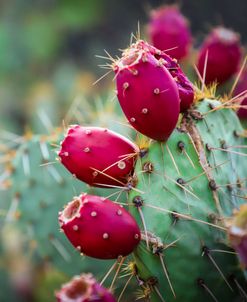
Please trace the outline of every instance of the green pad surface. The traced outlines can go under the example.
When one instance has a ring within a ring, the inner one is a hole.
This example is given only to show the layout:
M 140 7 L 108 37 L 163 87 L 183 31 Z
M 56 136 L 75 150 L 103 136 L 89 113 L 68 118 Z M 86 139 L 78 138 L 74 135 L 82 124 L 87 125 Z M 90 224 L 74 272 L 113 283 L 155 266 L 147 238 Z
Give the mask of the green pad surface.
M 206 142 L 211 146 L 219 146 L 219 140 L 225 140 L 229 146 L 246 145 L 246 140 L 238 137 L 232 133 L 243 131 L 235 114 L 229 109 L 209 113 L 204 119 L 195 120 L 189 115 L 183 125 L 184 132 L 176 130 L 166 143 L 152 142 L 146 155 L 138 160 L 136 170 L 138 181 L 136 188 L 132 190 L 129 196 L 129 209 L 138 221 L 139 225 L 143 226 L 140 211 L 143 215 L 148 233 L 150 249 L 147 249 L 145 241 L 138 247 L 134 255 L 141 285 L 144 280 L 143 288 L 149 288 L 151 292 L 151 301 L 162 301 L 161 295 L 164 301 L 239 301 L 243 295 L 237 284 L 244 288 L 244 279 L 234 252 L 228 245 L 225 226 L 225 218 L 231 215 L 234 208 L 238 207 L 245 199 L 233 197 L 233 192 L 244 195 L 236 187 L 236 180 L 247 176 L 246 160 L 238 154 L 231 154 L 231 158 L 227 152 L 214 150 L 214 157 L 212 151 L 206 151 Z M 217 103 L 206 100 L 199 104 L 197 110 L 202 112 L 210 111 L 208 102 Z M 168 272 L 170 281 L 176 295 L 175 299 L 162 265 L 161 257 Z M 138 208 L 134 205 L 138 195 L 142 199 L 143 205 Z M 223 187 L 218 189 L 217 185 L 225 185 L 232 182 L 233 191 Z M 157 242 L 163 243 L 163 249 L 157 249 Z M 198 138 L 202 147 L 198 147 Z M 226 120 L 230 121 L 225 128 Z

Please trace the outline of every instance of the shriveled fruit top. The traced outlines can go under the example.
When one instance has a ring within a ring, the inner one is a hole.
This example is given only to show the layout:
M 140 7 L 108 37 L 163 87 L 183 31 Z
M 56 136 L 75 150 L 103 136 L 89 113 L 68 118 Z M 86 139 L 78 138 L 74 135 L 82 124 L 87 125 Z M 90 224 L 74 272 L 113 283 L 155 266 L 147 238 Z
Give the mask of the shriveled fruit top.
M 95 278 L 90 274 L 83 274 L 79 276 L 74 276 L 68 283 L 64 284 L 60 290 L 56 292 L 56 297 L 58 302 L 114 302 L 116 301 L 110 292 L 106 289 L 96 282 Z

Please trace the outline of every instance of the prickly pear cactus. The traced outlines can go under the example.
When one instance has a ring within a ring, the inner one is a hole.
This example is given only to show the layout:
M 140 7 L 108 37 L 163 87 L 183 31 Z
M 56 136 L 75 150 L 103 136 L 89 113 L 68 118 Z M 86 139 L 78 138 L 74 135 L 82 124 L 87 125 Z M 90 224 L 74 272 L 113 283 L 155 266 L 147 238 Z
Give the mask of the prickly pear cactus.
M 134 251 L 134 261 L 136 265 L 135 273 L 143 292 L 143 296 L 151 301 L 183 301 L 239 301 L 247 297 L 242 273 L 234 251 L 229 247 L 226 234 L 226 221 L 233 211 L 245 202 L 243 188 L 246 188 L 246 170 L 247 166 L 246 155 L 246 138 L 241 137 L 243 130 L 235 113 L 229 109 L 224 109 L 220 102 L 213 100 L 206 99 L 200 102 L 183 117 L 180 129 L 174 131 L 169 140 L 165 143 L 151 141 L 147 145 L 145 151 L 136 164 L 135 174 L 137 185 L 129 194 L 129 209 L 143 228 L 145 241 Z

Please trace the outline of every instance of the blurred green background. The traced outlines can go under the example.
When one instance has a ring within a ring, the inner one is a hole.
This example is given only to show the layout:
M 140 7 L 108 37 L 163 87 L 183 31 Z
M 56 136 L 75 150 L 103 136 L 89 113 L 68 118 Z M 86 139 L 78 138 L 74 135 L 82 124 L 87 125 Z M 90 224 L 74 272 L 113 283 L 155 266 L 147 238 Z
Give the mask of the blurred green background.
M 95 79 L 104 73 L 97 65 L 104 63 L 94 55 L 104 55 L 104 49 L 110 52 L 113 56 L 117 54 L 117 50 L 126 46 L 129 41 L 130 33 L 136 31 L 138 21 L 141 23 L 143 37 L 145 33 L 144 26 L 147 22 L 150 9 L 166 3 L 173 3 L 175 1 L 141 0 L 21 0 L 2 0 L 0 6 L 0 127 L 14 132 L 22 133 L 30 122 L 30 118 L 38 120 L 39 116 L 35 114 L 40 103 L 51 107 L 51 102 L 55 102 L 64 109 L 53 118 L 54 125 L 60 122 L 69 103 L 79 94 L 90 95 L 99 93 L 101 85 L 91 86 Z M 243 43 L 247 41 L 247 0 L 232 1 L 228 0 L 187 0 L 175 2 L 180 4 L 182 11 L 190 21 L 194 39 L 194 45 L 198 45 L 210 28 L 215 25 L 223 24 L 236 30 L 241 34 Z M 34 132 L 40 128 L 34 125 Z

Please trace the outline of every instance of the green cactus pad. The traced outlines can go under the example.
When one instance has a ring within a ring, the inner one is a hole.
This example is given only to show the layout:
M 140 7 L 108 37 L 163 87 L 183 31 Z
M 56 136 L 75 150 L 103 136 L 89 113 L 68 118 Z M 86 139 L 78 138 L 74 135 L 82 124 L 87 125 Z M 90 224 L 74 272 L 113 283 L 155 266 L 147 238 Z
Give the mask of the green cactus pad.
M 145 222 L 147 232 L 143 231 L 143 238 L 148 238 L 149 250 L 144 239 L 133 255 L 137 266 L 137 277 L 146 297 L 154 301 L 240 301 L 244 294 L 243 289 L 243 275 L 240 269 L 235 253 L 228 245 L 226 234 L 226 218 L 232 214 L 233 209 L 244 203 L 244 198 L 238 197 L 241 192 L 237 185 L 238 182 L 246 184 L 247 162 L 242 154 L 234 154 L 218 150 L 211 151 L 208 147 L 218 148 L 224 141 L 227 146 L 246 145 L 246 140 L 235 134 L 243 131 L 237 118 L 231 110 L 225 109 L 205 114 L 211 107 L 218 104 L 214 101 L 204 100 L 183 119 L 180 130 L 174 131 L 167 143 L 151 142 L 146 155 L 139 159 L 136 166 L 137 186 L 131 192 L 129 196 L 129 209 L 138 221 L 139 225 L 143 226 Z M 231 184 L 232 189 L 227 188 L 226 184 Z M 245 153 L 244 148 L 238 152 Z

